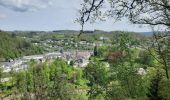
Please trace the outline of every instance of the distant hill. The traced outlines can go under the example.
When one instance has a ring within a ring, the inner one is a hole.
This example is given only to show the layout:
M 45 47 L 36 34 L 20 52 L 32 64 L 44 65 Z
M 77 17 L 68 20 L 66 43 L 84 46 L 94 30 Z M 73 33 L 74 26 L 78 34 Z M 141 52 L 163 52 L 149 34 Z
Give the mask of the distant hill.
M 77 33 L 77 34 L 81 31 L 77 30 L 55 30 L 53 31 L 10 31 L 8 32 L 7 30 L 8 33 L 21 34 L 24 36 L 24 35 L 28 35 L 41 34 L 51 33 L 62 34 L 69 33 L 67 34 L 72 33 Z M 88 34 L 96 33 L 94 34 L 99 33 L 99 34 L 102 33 L 110 33 L 121 32 L 125 32 L 123 31 L 111 31 L 97 30 L 84 30 L 84 33 L 88 33 L 86 34 L 90 33 Z M 153 35 L 153 32 L 130 32 L 133 33 L 140 33 L 140 34 L 149 36 Z
M 122 32 L 124 31 L 110 31 L 96 30 L 84 30 L 84 33 L 89 34 L 96 34 L 109 33 L 116 33 L 119 32 L 117 33 Z M 79 31 L 73 30 L 57 30 L 52 32 L 56 33 L 79 33 Z M 128 32 L 131 33 L 138 33 L 142 35 L 148 36 L 152 36 L 153 34 L 153 32 Z
M 43 51 L 38 47 L 34 47 L 36 46 L 30 45 L 32 44 L 28 42 L 23 39 L 16 37 L 16 35 L 14 34 L 10 34 L 6 32 L 2 32 L 1 30 L 0 35 L 0 58 L 3 59 L 1 58 L 9 59 L 19 57 L 23 55 L 28 55 L 33 54 L 40 53 Z
M 51 32 L 55 33 L 79 33 L 79 31 L 73 30 L 55 30 Z
M 146 36 L 152 36 L 153 34 L 153 32 L 136 32 Z

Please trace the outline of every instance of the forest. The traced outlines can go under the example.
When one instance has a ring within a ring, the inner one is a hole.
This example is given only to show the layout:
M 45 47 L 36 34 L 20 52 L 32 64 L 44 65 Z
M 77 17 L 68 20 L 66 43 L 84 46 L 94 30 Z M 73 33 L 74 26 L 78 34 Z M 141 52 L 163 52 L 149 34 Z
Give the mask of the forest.
M 7 32 L 0 32 L 0 60 L 5 61 L 3 60 L 8 60 L 20 57 L 26 55 L 39 54 L 43 53 L 43 48 L 37 47 L 38 46 L 33 46 L 30 42 L 25 40 L 22 38 L 17 37 L 16 34 L 11 34 Z

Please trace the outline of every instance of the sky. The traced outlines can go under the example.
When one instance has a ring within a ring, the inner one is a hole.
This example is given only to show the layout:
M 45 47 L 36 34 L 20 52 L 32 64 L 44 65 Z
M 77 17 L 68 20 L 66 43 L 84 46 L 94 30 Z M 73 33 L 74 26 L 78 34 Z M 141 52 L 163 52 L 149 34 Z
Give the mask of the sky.
M 83 2 L 80 0 L 0 0 L 0 28 L 1 30 L 10 31 L 20 30 L 25 31 L 43 31 L 64 30 L 79 30 L 81 29 L 79 24 L 75 22 L 75 21 L 78 16 L 78 9 L 80 9 L 80 4 Z M 89 23 L 85 25 L 85 30 L 95 30 L 95 29 L 108 31 L 112 31 L 119 30 L 124 31 L 145 32 L 150 31 L 150 29 L 146 26 L 133 25 L 126 19 L 122 19 L 124 20 L 115 23 L 112 18 L 107 20 L 108 21 L 102 22 L 98 21 L 92 24 L 89 24 Z

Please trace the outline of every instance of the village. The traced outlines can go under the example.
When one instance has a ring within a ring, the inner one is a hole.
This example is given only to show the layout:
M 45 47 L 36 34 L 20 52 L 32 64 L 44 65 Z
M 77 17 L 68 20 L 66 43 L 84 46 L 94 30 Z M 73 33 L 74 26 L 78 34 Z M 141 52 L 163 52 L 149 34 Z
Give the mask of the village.
M 85 41 L 85 40 L 75 42 L 73 39 L 61 40 L 58 41 L 50 39 L 46 39 L 42 41 L 39 42 L 41 43 L 32 42 L 33 45 L 39 46 L 43 46 L 48 51 L 42 54 L 30 55 L 17 58 L 13 59 L 10 59 L 6 61 L 1 61 L 0 63 L 0 67 L 4 73 L 8 73 L 12 71 L 19 72 L 23 70 L 27 70 L 27 69 L 29 66 L 31 61 L 33 61 L 39 64 L 47 62 L 52 62 L 58 58 L 62 59 L 67 62 L 67 63 L 75 68 L 77 67 L 82 68 L 86 68 L 90 61 L 90 57 L 94 55 L 94 47 L 96 46 L 100 47 L 104 45 L 110 46 L 113 44 L 108 43 L 104 43 L 104 41 L 109 41 L 109 38 L 107 37 L 100 36 L 97 43 Z M 138 71 L 138 73 L 142 75 L 145 74 L 146 74 L 146 72 L 143 68 L 139 68 Z M 6 77 L 1 79 L 1 82 L 6 82 L 10 80 L 9 76 L 7 79 Z M 142 49 L 142 46 L 141 48 L 139 44 L 137 47 L 129 47 L 131 48 L 135 48 Z M 105 61 L 105 66 L 109 67 L 110 66 L 108 62 L 107 64 Z M 28 37 L 24 37 L 24 39 L 29 39 Z M 35 40 L 37 38 L 31 38 Z M 70 47 L 72 48 L 67 48 Z M 75 49 L 76 48 L 78 49 Z
M 46 38 L 41 40 L 40 34 L 36 35 L 35 35 L 30 38 L 31 37 L 23 37 L 19 35 L 19 37 L 31 42 L 31 44 L 36 46 L 44 48 L 45 52 L 41 53 L 43 54 L 27 55 L 16 58 L 11 58 L 7 60 L 3 59 L 5 60 L 0 61 L 0 68 L 1 68 L 3 73 L 18 72 L 29 69 L 30 63 L 32 60 L 38 64 L 42 64 L 46 62 L 50 62 L 51 63 L 57 59 L 57 58 L 62 59 L 67 62 L 67 63 L 75 68 L 77 67 L 81 68 L 85 68 L 89 63 L 90 62 L 89 59 L 93 54 L 93 50 L 96 45 L 100 47 L 100 46 L 104 45 L 103 41 L 109 41 L 109 39 L 108 37 L 104 37 L 102 36 L 98 37 L 98 42 L 92 42 L 85 40 L 83 40 L 75 41 L 75 38 L 66 38 L 58 39 Z M 1 78 L 1 82 L 8 82 L 10 79 L 10 77 L 3 77 L 5 78 Z M 63 34 L 57 34 L 57 36 L 63 36 Z M 106 64 L 106 66 L 109 66 L 109 64 Z M 110 45 L 112 44 L 107 44 Z
M 36 55 L 24 56 L 23 57 L 12 60 L 12 59 L 7 62 L 1 62 L 0 67 L 3 68 L 3 72 L 10 72 L 11 70 L 18 71 L 26 69 L 29 65 L 29 62 L 32 60 L 36 61 L 38 63 L 43 63 L 48 60 L 53 60 L 59 58 L 63 59 L 64 60 L 69 64 L 71 63 L 69 62 L 73 62 L 73 66 L 76 67 L 86 67 L 88 65 L 90 56 L 93 54 L 91 51 L 80 51 L 76 50 L 78 51 L 74 51 L 58 52 L 52 52 L 40 55 Z

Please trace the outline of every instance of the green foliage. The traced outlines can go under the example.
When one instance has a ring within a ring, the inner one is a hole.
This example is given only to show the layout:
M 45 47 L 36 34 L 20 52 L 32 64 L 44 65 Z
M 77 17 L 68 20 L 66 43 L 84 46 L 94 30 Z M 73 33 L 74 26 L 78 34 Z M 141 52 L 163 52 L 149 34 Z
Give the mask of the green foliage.
M 21 73 L 17 73 L 16 78 L 16 86 L 19 92 L 21 92 L 21 93 L 26 91 L 26 85 L 25 87 L 26 83 L 26 74 L 23 72 L 19 72 Z
M 138 62 L 144 65 L 145 67 L 146 70 L 146 67 L 152 67 L 156 65 L 157 63 L 157 62 L 153 56 L 151 55 L 150 54 L 148 51 L 140 51 L 139 55 L 139 59 L 138 57 L 137 62 Z M 150 52 L 153 54 L 154 54 L 154 51 Z
M 94 47 L 94 51 L 93 54 L 94 52 L 94 56 L 98 56 L 98 53 L 97 46 Z
M 98 47 L 98 56 L 101 57 L 106 57 L 108 53 L 109 49 L 108 51 L 109 47 L 107 46 L 100 46 L 102 47 Z
M 12 35 L 6 32 L 0 32 L 0 58 L 11 59 L 19 57 L 24 55 L 28 55 L 42 53 L 43 51 L 43 49 L 37 46 L 34 46 L 32 45 L 28 42 L 22 39 Z
M 151 82 L 148 95 L 148 99 L 151 100 L 162 100 L 163 98 L 159 95 L 159 91 L 160 83 L 162 79 L 162 76 L 160 72 L 158 71 L 160 70 L 158 70 L 155 77 L 151 80 Z
M 162 78 L 161 83 L 160 81 L 159 91 L 159 95 L 165 100 L 170 100 L 170 80 L 166 79 L 167 78 Z
M 81 69 L 74 68 L 67 64 L 64 60 L 58 59 L 57 59 L 51 64 L 50 64 L 47 62 L 43 64 L 37 64 L 32 61 L 30 64 L 31 65 L 27 70 L 19 72 L 16 72 L 14 76 L 13 74 L 14 84 L 15 84 L 13 90 L 16 86 L 16 90 L 19 95 L 21 95 L 21 98 L 26 99 L 26 98 L 30 100 L 31 99 L 45 99 L 54 100 L 58 99 L 65 100 L 71 99 L 76 100 L 82 99 L 87 100 L 86 91 L 86 81 L 83 77 L 83 73 Z M 84 91 L 82 92 L 77 92 L 79 91 Z M 31 95 L 34 94 L 34 96 Z
M 104 96 L 106 91 L 106 89 L 108 82 L 109 74 L 108 76 L 109 72 L 108 74 L 108 69 L 105 65 L 104 67 L 104 64 L 96 61 L 97 62 L 92 62 L 85 68 L 84 72 L 85 78 L 90 82 L 87 84 L 90 88 L 89 92 L 88 90 L 89 98 L 94 99 L 100 97 L 101 95 Z

